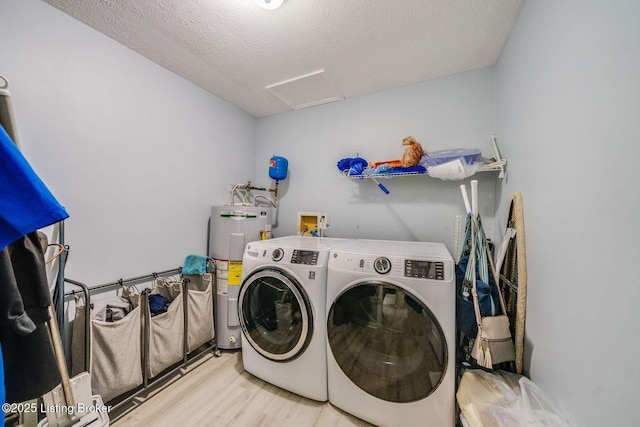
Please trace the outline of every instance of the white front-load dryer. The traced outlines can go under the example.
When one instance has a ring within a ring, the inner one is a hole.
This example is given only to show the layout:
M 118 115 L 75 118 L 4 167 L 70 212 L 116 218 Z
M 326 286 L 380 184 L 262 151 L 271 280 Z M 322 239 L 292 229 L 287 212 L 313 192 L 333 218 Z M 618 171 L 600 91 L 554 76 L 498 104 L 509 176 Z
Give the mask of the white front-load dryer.
M 244 252 L 242 274 L 243 280 L 239 291 L 238 310 L 242 333 L 242 360 L 246 371 L 272 384 L 302 396 L 319 401 L 328 401 L 326 355 L 326 305 L 327 268 L 330 249 L 350 241 L 341 239 L 290 236 L 248 243 Z
M 364 240 L 356 240 L 349 244 L 332 250 L 329 259 L 327 294 L 327 354 L 329 402 L 341 409 L 375 425 L 405 427 L 414 426 L 453 427 L 455 423 L 455 292 L 454 262 L 444 244 L 435 243 Z

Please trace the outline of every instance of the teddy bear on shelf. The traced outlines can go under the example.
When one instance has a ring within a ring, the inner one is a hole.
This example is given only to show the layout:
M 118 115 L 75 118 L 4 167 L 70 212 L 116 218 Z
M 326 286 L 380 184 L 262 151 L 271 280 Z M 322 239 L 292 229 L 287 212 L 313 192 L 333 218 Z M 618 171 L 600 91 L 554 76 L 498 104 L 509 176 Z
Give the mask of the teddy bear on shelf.
M 402 160 L 402 167 L 409 167 L 413 166 L 418 165 L 424 153 L 423 149 L 420 143 L 412 136 L 408 136 L 402 140 L 402 145 L 407 147 L 403 155 Z

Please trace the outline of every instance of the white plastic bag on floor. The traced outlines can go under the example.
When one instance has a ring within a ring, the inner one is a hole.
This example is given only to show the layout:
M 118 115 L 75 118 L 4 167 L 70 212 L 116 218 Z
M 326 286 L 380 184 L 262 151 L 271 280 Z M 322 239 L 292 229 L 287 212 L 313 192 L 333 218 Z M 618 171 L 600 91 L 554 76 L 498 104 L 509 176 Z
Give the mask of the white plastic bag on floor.
M 481 370 L 467 370 L 463 375 L 456 396 L 461 413 L 460 419 L 464 427 L 565 427 L 570 426 L 559 414 L 554 406 L 537 386 L 526 377 L 512 373 L 503 371 L 488 372 Z

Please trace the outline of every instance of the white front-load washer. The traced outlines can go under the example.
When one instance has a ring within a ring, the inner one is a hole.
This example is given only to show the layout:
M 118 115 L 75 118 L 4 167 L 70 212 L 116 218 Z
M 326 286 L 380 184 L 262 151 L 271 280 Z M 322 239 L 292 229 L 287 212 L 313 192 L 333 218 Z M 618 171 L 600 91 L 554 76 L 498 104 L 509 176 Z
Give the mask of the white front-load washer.
M 238 300 L 238 311 L 242 332 L 242 360 L 246 371 L 272 384 L 305 397 L 319 401 L 328 401 L 326 355 L 326 305 L 327 268 L 330 249 L 350 241 L 342 239 L 291 236 L 247 243 L 243 257 L 242 280 Z
M 341 409 L 375 425 L 405 427 L 414 426 L 453 427 L 455 422 L 455 292 L 454 261 L 445 246 L 439 243 L 407 242 L 372 240 L 357 240 L 331 251 L 328 270 L 327 301 L 327 355 L 329 402 Z

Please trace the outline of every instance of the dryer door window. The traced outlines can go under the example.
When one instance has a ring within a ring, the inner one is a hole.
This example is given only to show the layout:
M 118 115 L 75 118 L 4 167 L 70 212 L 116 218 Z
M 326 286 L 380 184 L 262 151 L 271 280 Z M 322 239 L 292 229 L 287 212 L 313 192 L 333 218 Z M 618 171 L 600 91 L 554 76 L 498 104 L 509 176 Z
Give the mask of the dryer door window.
M 371 395 L 390 402 L 411 402 L 420 400 L 431 394 L 443 379 L 448 362 L 446 341 L 442 330 L 431 311 L 414 295 L 393 284 L 375 281 L 370 281 L 353 286 L 342 293 L 333 303 L 328 316 L 328 338 L 331 351 L 337 363 L 346 376 L 360 388 Z
M 298 283 L 292 278 L 280 270 L 271 268 L 258 270 L 245 279 L 241 287 L 238 301 L 239 317 L 245 341 L 249 343 L 254 349 L 268 359 L 276 361 L 286 361 L 297 357 L 304 352 L 312 336 L 313 326 L 312 312 L 308 298 Z

